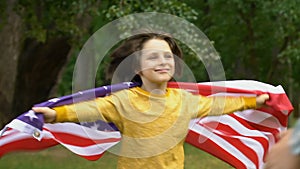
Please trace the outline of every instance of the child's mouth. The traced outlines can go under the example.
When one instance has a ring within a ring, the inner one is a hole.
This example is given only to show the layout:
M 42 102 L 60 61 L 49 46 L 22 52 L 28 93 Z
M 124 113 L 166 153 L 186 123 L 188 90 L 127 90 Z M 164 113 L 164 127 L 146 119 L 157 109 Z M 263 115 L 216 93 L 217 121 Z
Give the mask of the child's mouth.
M 169 69 L 155 69 L 155 72 L 164 73 L 168 73 L 169 71 Z

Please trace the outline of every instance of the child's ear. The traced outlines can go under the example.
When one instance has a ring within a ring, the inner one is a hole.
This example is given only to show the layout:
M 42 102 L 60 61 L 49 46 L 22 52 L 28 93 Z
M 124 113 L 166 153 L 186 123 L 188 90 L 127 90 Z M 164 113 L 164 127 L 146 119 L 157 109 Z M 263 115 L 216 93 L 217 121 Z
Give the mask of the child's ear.
M 141 71 L 136 69 L 134 70 L 135 74 L 140 75 L 141 75 Z

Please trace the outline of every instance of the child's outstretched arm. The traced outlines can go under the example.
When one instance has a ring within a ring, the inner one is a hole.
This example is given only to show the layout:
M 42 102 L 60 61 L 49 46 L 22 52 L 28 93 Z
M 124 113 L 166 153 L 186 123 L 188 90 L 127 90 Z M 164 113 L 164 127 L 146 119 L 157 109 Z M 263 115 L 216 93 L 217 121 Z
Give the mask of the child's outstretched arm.
M 55 107 L 54 108 L 44 107 L 33 107 L 32 110 L 36 112 L 41 113 L 44 115 L 44 119 L 46 123 L 67 122 L 77 122 L 82 121 L 86 122 L 91 121 L 101 120 L 109 122 L 115 122 L 119 121 L 119 115 L 115 108 L 114 103 L 109 95 L 108 97 L 101 98 L 97 98 L 97 99 L 73 104 Z
M 200 106 L 196 116 L 199 117 L 207 116 L 212 115 L 217 115 L 228 114 L 236 111 L 240 111 L 248 109 L 256 109 L 261 107 L 265 105 L 266 101 L 270 98 L 268 94 L 263 94 L 256 97 L 238 97 L 224 96 L 204 97 L 202 96 L 200 99 Z

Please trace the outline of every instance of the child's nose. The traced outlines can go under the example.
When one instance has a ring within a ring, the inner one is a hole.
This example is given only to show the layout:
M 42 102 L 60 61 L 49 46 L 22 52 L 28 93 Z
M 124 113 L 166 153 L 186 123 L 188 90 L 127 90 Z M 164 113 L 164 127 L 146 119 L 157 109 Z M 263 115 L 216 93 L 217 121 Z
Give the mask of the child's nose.
M 165 64 L 167 61 L 165 57 L 163 56 L 165 55 L 160 55 L 159 57 L 159 61 L 161 64 Z

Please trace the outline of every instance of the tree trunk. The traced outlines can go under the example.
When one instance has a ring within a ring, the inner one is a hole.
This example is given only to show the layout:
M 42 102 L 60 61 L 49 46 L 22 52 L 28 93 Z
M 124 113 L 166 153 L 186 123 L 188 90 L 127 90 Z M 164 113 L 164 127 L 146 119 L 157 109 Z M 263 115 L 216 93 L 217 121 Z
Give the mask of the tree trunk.
M 46 43 L 40 43 L 33 39 L 28 39 L 24 36 L 22 20 L 20 16 L 17 15 L 14 9 L 16 1 L 7 0 L 6 13 L 7 18 L 5 24 L 0 31 L 0 52 L 1 50 L 0 59 L 0 129 L 2 127 L 14 118 L 25 111 L 29 110 L 34 104 L 47 100 L 52 89 L 58 81 L 59 75 L 63 69 L 70 55 L 68 55 L 71 48 L 68 41 L 69 39 L 65 37 L 56 37 L 52 39 L 47 39 Z
M 57 38 L 55 39 L 51 39 L 44 43 L 40 43 L 35 40 L 27 39 L 24 44 L 24 48 L 20 56 L 17 73 L 18 72 L 15 89 L 14 102 L 13 111 L 16 115 L 29 109 L 33 106 L 33 104 L 41 102 L 47 100 L 52 88 L 56 83 L 59 74 L 68 59 L 67 57 L 71 47 L 68 43 L 68 38 Z
M 15 0 L 7 0 L 6 9 L 6 14 L 7 18 L 3 21 L 4 25 L 0 31 L 0 52 L 1 50 L 0 58 L 0 62 L 1 66 L 0 67 L 0 127 L 7 122 L 15 115 L 12 113 L 15 90 L 14 91 L 16 81 L 18 61 L 20 52 L 20 49 L 22 45 L 22 40 L 21 21 L 20 17 L 15 13 L 13 9 L 16 2 Z
M 51 39 L 48 37 L 44 43 L 39 42 L 35 39 L 30 39 L 25 36 L 25 26 L 22 19 L 14 10 L 16 7 L 18 1 L 14 0 L 7 0 L 6 5 L 6 15 L 7 17 L 5 21 L 0 21 L 4 24 L 0 32 L 0 52 L 1 50 L 0 59 L 0 128 L 1 128 L 15 117 L 28 110 L 35 104 L 48 100 L 50 95 L 54 93 L 57 88 L 57 84 L 60 80 L 63 71 L 73 51 L 70 42 L 70 35 L 63 36 L 54 34 Z M 82 34 L 86 34 L 92 20 L 91 15 L 81 15 L 76 16 L 78 22 L 76 23 Z M 78 37 L 78 40 L 83 37 Z

